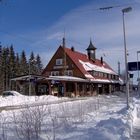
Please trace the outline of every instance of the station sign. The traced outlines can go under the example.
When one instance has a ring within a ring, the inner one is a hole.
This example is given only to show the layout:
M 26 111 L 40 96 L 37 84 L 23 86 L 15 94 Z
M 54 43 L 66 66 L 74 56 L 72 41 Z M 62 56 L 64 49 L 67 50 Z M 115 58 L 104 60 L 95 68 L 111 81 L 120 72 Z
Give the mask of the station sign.
M 140 70 L 140 62 L 128 62 L 128 71 L 135 71 Z

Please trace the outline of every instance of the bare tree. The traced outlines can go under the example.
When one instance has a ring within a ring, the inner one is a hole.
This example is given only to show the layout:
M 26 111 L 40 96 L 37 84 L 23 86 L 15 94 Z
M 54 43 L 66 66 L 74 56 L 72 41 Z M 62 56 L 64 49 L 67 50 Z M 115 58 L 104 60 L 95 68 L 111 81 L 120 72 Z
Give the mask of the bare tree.
M 7 140 L 7 128 L 8 130 L 7 125 L 7 118 L 2 114 L 0 114 L 0 140 Z
M 15 114 L 17 113 L 13 112 L 13 121 L 15 125 L 16 135 L 17 133 L 18 138 L 22 140 L 22 139 L 31 140 L 31 139 L 38 140 L 39 138 L 40 133 L 41 135 L 42 126 L 44 118 L 46 115 L 46 107 L 44 106 L 31 107 L 27 106 L 26 109 L 24 109 L 20 110 L 20 114 Z

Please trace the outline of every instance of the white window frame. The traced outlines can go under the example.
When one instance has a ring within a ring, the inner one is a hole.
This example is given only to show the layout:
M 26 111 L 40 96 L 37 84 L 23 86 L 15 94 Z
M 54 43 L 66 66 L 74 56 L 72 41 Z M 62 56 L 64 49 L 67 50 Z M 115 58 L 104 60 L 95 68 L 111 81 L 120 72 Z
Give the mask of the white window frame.
M 51 71 L 51 76 L 59 76 L 59 71 Z
M 56 60 L 56 65 L 62 65 L 63 63 L 63 59 L 61 58 L 57 59 Z
M 73 76 L 73 71 L 71 70 L 66 70 L 65 73 L 65 75 L 69 76 Z

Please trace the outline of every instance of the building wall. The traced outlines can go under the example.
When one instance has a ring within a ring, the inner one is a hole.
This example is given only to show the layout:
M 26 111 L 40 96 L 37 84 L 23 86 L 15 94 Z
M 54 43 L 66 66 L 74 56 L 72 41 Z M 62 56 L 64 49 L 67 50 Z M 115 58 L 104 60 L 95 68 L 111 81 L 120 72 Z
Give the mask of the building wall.
M 66 68 L 64 68 L 64 52 L 62 47 L 59 47 L 58 49 L 48 64 L 43 73 L 43 75 L 48 76 L 52 75 L 51 74 L 51 72 L 59 71 L 59 76 L 63 75 L 67 75 L 68 74 L 64 74 L 64 70 L 67 71 L 69 70 L 72 71 L 72 75 L 68 75 L 71 76 L 79 77 L 84 78 L 85 78 L 85 77 L 73 62 L 69 57 L 69 56 L 66 55 Z M 63 61 L 62 65 L 56 65 L 56 59 L 63 59 Z

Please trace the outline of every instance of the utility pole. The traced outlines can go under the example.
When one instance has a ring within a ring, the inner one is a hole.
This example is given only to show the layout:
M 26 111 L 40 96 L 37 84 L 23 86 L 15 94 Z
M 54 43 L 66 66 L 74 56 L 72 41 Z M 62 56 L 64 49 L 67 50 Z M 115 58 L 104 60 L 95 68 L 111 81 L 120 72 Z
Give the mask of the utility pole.
M 64 54 L 62 55 L 64 55 L 63 58 L 64 56 L 63 61 L 63 75 L 66 75 L 66 58 L 65 45 L 65 37 L 63 37 L 63 45 L 62 43 L 63 47 Z
M 120 77 L 120 62 L 118 60 L 118 74 Z
M 127 8 L 122 9 L 122 13 L 123 23 L 123 29 L 124 43 L 124 49 L 125 63 L 125 78 L 126 82 L 125 80 L 126 87 L 127 101 L 127 109 L 129 109 L 129 84 L 128 69 L 127 54 L 126 41 L 126 37 L 125 22 L 125 17 L 124 19 L 125 15 L 124 17 L 125 13 L 131 12 L 130 11 L 133 9 L 131 7 L 127 7 Z
M 140 53 L 140 51 L 137 51 L 137 71 L 138 71 L 138 78 L 137 78 L 137 81 L 138 81 L 138 92 L 140 92 L 140 75 L 139 75 L 139 59 L 138 59 L 138 55 Z M 140 93 L 139 94 L 140 94 Z

